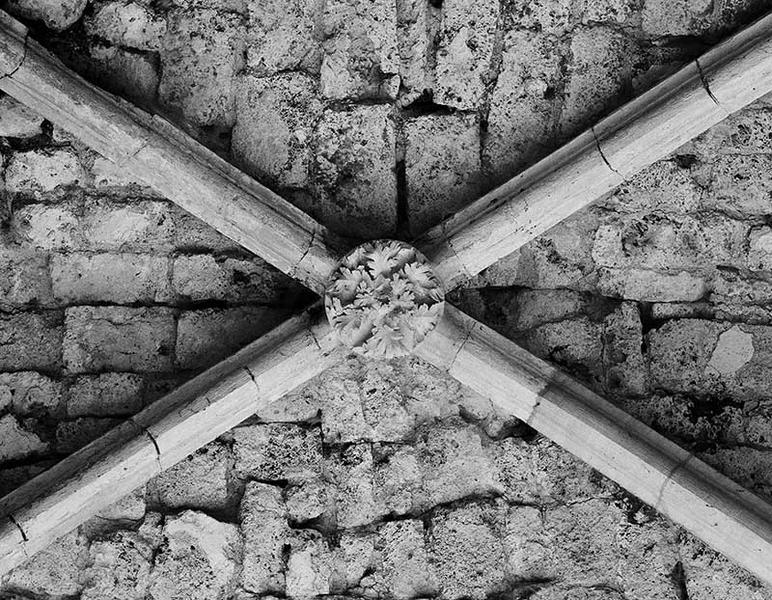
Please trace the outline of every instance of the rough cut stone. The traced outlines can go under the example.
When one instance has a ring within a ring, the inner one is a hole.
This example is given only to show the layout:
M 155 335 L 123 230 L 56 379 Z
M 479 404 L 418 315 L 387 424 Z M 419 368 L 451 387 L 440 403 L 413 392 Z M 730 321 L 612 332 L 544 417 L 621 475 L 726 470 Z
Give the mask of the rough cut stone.
M 326 225 L 346 235 L 369 239 L 390 236 L 396 228 L 397 208 L 395 133 L 390 107 L 381 105 L 356 107 L 342 111 L 326 110 L 314 136 L 315 153 L 314 176 L 319 199 L 303 207 L 323 219 Z
M 52 191 L 61 186 L 67 186 L 83 182 L 86 178 L 86 174 L 77 157 L 73 152 L 67 149 L 41 150 L 14 153 L 7 164 L 5 175 L 6 189 L 11 192 L 43 193 Z
M 307 428 L 290 424 L 266 424 L 238 428 L 234 429 L 234 452 L 236 460 L 236 469 L 240 477 L 257 479 L 263 481 L 289 481 L 296 482 L 315 477 L 320 474 L 322 458 L 322 439 L 318 428 Z
M 242 544 L 239 530 L 235 525 L 218 521 L 200 512 L 186 511 L 177 517 L 167 519 L 163 529 L 165 543 L 155 560 L 149 592 L 155 600 L 175 600 L 182 598 L 193 600 L 226 600 L 235 589 Z
M 292 535 L 286 520 L 286 510 L 281 495 L 281 489 L 264 483 L 248 482 L 246 487 L 241 506 L 240 518 L 244 537 L 244 550 L 242 584 L 245 589 L 257 594 L 274 593 L 284 594 L 285 589 L 285 579 L 283 553 Z
M 440 10 L 431 3 L 420 0 L 397 0 L 397 37 L 400 60 L 400 91 L 399 104 L 403 106 L 409 105 L 426 93 L 434 92 L 434 71 L 432 67 L 434 56 L 433 40 L 438 30 L 440 21 Z
M 769 214 L 772 209 L 772 179 L 766 176 L 772 166 L 772 154 L 752 154 L 750 155 L 719 155 L 711 161 L 707 192 L 703 200 L 705 207 L 720 210 L 732 215 L 740 215 L 757 216 Z
M 28 19 L 42 22 L 47 27 L 56 31 L 64 30 L 74 24 L 82 15 L 87 4 L 87 0 L 60 0 L 53 2 L 49 0 L 9 0 L 4 4 L 4 8 L 14 15 L 23 19 Z
M 267 0 L 248 0 L 247 5 L 249 18 L 247 44 L 247 67 L 258 76 L 270 75 L 281 71 L 300 70 L 318 72 L 321 63 L 322 51 L 314 31 L 321 5 L 316 1 L 294 0 L 287 1 Z
M 416 236 L 479 197 L 480 179 L 479 124 L 473 115 L 428 115 L 407 122 L 405 126 L 406 144 L 405 167 L 408 202 L 408 216 L 411 232 Z
M 113 162 L 101 156 L 96 155 L 90 169 L 92 175 L 94 186 L 98 189 L 131 188 L 140 190 L 145 195 L 153 195 L 153 191 L 137 178 L 133 177 L 124 169 Z
M 192 508 L 210 511 L 224 511 L 230 509 L 233 499 L 233 491 L 229 485 L 229 467 L 231 456 L 227 448 L 217 443 L 211 443 L 154 478 L 148 484 L 148 498 L 168 509 Z
M 0 373 L 0 410 L 11 407 L 16 416 L 45 416 L 58 417 L 63 413 L 62 383 L 36 372 L 28 371 L 22 371 L 14 373 Z
M 90 18 L 85 19 L 86 31 L 113 44 L 141 50 L 159 50 L 161 39 L 166 30 L 166 24 L 164 20 L 155 15 L 149 7 L 137 2 L 107 2 L 98 7 Z
M 529 29 L 551 34 L 558 35 L 565 33 L 571 26 L 572 10 L 578 3 L 573 0 L 513 0 L 503 5 L 502 18 L 508 29 Z
M 641 396 L 649 392 L 648 367 L 642 352 L 643 341 L 642 324 L 638 307 L 635 303 L 624 302 L 605 318 L 603 326 L 603 356 L 605 376 L 604 386 L 607 392 L 613 394 L 625 394 Z
M 57 452 L 66 455 L 78 450 L 122 423 L 121 419 L 106 418 L 82 417 L 74 420 L 62 421 L 56 424 L 55 439 L 55 448 Z
M 65 255 L 56 253 L 51 260 L 51 273 L 54 298 L 68 304 L 83 304 L 105 302 L 117 304 L 130 304 L 142 302 L 155 303 L 169 302 L 171 295 L 169 272 L 169 258 L 150 255 L 130 254 L 105 254 L 89 255 L 73 253 Z
M 324 514 L 329 508 L 329 502 L 330 488 L 323 481 L 316 479 L 309 479 L 297 485 L 292 485 L 286 489 L 285 496 L 288 518 L 295 523 L 303 523 L 317 518 Z
M 31 109 L 9 96 L 3 96 L 0 100 L 0 137 L 25 138 L 33 137 L 42 133 L 43 118 Z
M 96 202 L 89 204 L 78 227 L 83 236 L 85 247 L 93 250 L 119 252 L 158 253 L 170 250 L 175 247 L 175 223 L 170 213 L 170 209 L 167 203 L 156 201 L 139 201 L 128 204 L 122 204 L 107 202 Z
M 381 552 L 383 563 L 383 587 L 380 593 L 390 595 L 397 599 L 426 598 L 436 596 L 439 586 L 438 580 L 424 544 L 424 527 L 422 521 L 412 520 L 385 523 L 378 531 L 379 537 L 377 545 Z
M 90 552 L 93 563 L 83 574 L 85 585 L 81 598 L 85 600 L 116 600 L 145 598 L 148 589 L 154 549 L 149 542 L 133 532 L 120 531 L 109 540 L 92 542 Z
M 321 66 L 321 91 L 323 96 L 333 99 L 395 98 L 399 89 L 399 71 L 400 63 L 397 43 L 396 0 L 383 0 L 375 3 L 364 0 L 327 0 L 322 17 L 324 40 L 323 44 L 324 54 Z
M 23 428 L 14 416 L 9 413 L 0 418 L 0 462 L 11 460 L 20 460 L 36 454 L 40 454 L 48 450 L 48 446 L 34 433 Z
M 58 369 L 62 362 L 62 340 L 63 334 L 61 314 L 56 312 L 49 313 L 34 313 L 0 314 L 0 370 L 35 370 L 48 371 Z
M 748 257 L 748 266 L 752 271 L 772 270 L 772 229 L 768 226 L 764 226 L 751 230 L 750 235 L 750 245 Z
M 337 526 L 343 528 L 362 526 L 373 522 L 383 517 L 387 513 L 384 505 L 377 497 L 373 477 L 373 458 L 371 446 L 367 444 L 353 444 L 334 453 L 327 461 L 327 474 L 334 486 Z
M 162 41 L 161 55 L 161 78 L 158 92 L 161 103 L 170 110 L 180 111 L 189 122 L 199 126 L 229 127 L 233 125 L 235 114 L 233 82 L 234 75 L 241 69 L 244 44 L 242 19 L 232 14 L 205 9 L 179 10 L 168 12 L 168 30 Z
M 713 12 L 713 2 L 709 0 L 645 0 L 642 13 L 642 28 L 645 33 L 654 36 L 679 36 L 698 35 L 705 32 L 712 24 L 710 18 Z
M 445 0 L 442 5 L 442 16 L 436 62 L 436 78 L 434 102 L 460 109 L 476 109 L 481 105 L 486 85 L 490 76 L 491 64 L 493 53 L 495 32 L 499 11 L 499 3 L 494 0 L 484 0 L 472 2 L 465 0 Z
M 288 73 L 260 79 L 249 75 L 238 77 L 236 99 L 237 115 L 232 137 L 232 151 L 234 158 L 246 171 L 262 181 L 284 187 L 302 187 L 307 185 L 312 154 L 309 142 L 321 110 L 321 104 L 318 98 L 316 81 L 303 73 Z
M 294 540 L 287 564 L 286 583 L 286 593 L 289 598 L 311 598 L 330 594 L 330 582 L 334 565 L 331 551 L 326 541 L 322 539 L 317 532 L 303 531 L 301 536 Z
M 219 360 L 227 357 L 279 324 L 286 313 L 282 310 L 256 306 L 247 306 L 238 308 L 221 310 L 211 309 L 184 312 L 179 318 L 177 331 L 176 352 L 177 363 L 181 368 L 192 369 L 211 366 Z
M 64 351 L 64 363 L 69 373 L 79 373 L 109 369 L 120 371 L 165 371 L 171 369 L 175 334 L 173 311 L 167 308 L 88 307 L 69 307 L 66 311 Z
M 44 254 L 32 251 L 7 252 L 0 250 L 0 306 L 12 308 L 22 305 L 35 305 L 40 306 L 51 305 L 53 299 L 51 287 L 51 280 L 48 267 L 48 259 Z
M 86 375 L 77 377 L 69 386 L 67 395 L 66 412 L 68 417 L 132 415 L 139 411 L 143 405 L 143 395 L 145 386 L 144 377 L 131 373 L 105 373 L 98 375 Z
M 599 272 L 598 289 L 604 296 L 651 302 L 693 302 L 701 300 L 708 293 L 708 286 L 704 277 L 684 271 L 673 273 L 664 273 L 639 269 L 616 269 L 600 268 Z

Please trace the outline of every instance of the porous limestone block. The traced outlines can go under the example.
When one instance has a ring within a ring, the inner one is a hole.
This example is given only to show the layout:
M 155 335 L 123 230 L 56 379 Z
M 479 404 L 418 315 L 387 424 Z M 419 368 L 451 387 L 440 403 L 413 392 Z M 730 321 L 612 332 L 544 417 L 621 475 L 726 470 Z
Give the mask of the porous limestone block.
M 285 73 L 269 77 L 259 78 L 249 75 L 238 76 L 236 87 L 236 119 L 232 137 L 232 154 L 237 163 L 254 177 L 271 185 L 302 188 L 308 183 L 312 152 L 309 142 L 322 108 L 317 92 L 318 82 L 309 76 L 301 73 Z
M 55 31 L 61 31 L 73 25 L 82 15 L 87 5 L 87 0 L 58 0 L 53 2 L 49 0 L 7 0 L 2 7 L 15 17 L 42 22 L 46 27 Z
M 490 79 L 496 27 L 499 13 L 499 3 L 494 0 L 445 0 L 442 5 L 441 21 L 435 71 L 436 79 L 434 98 L 436 103 L 459 109 L 473 110 L 481 106 L 486 86 Z
M 373 456 L 371 444 L 360 443 L 337 448 L 326 461 L 326 474 L 333 486 L 332 491 L 336 508 L 337 526 L 343 528 L 363 526 L 378 520 L 387 514 L 385 506 L 378 496 L 374 480 Z
M 324 38 L 320 88 L 323 96 L 334 100 L 375 98 L 392 99 L 396 98 L 400 82 L 399 74 L 400 62 L 397 40 L 397 21 L 396 0 L 382 0 L 376 3 L 365 0 L 328 0 L 324 5 L 324 10 L 321 18 Z
M 257 479 L 263 481 L 283 481 L 298 482 L 316 477 L 320 474 L 322 462 L 322 442 L 321 433 L 318 427 L 302 427 L 297 424 L 263 424 L 236 428 L 233 432 L 234 438 L 234 451 L 236 462 L 236 471 L 240 477 Z
M 638 15 L 639 7 L 639 2 L 636 0 L 580 0 L 577 8 L 581 13 L 582 24 L 601 23 L 619 24 L 622 25 L 630 23 L 633 18 Z
M 244 537 L 244 547 L 242 585 L 248 591 L 258 594 L 274 593 L 283 595 L 285 590 L 285 574 L 284 549 L 289 546 L 293 533 L 286 521 L 286 508 L 282 499 L 281 488 L 258 482 L 247 482 L 240 510 L 241 529 Z
M 192 124 L 202 127 L 228 128 L 233 125 L 235 116 L 234 93 L 234 75 L 243 67 L 244 35 L 243 18 L 235 14 L 208 9 L 176 9 L 167 14 L 168 29 L 162 40 L 160 53 L 161 63 L 161 77 L 158 92 L 160 103 L 169 110 L 179 112 Z
M 656 211 L 666 213 L 681 214 L 699 211 L 703 207 L 704 186 L 699 185 L 690 169 L 684 166 L 689 162 L 681 163 L 677 160 L 661 160 L 652 164 L 623 183 L 611 197 L 601 204 L 618 212 L 651 212 Z
M 190 369 L 208 367 L 227 357 L 272 329 L 280 323 L 286 315 L 287 311 L 259 306 L 246 306 L 228 309 L 210 309 L 186 311 L 179 316 L 175 354 L 179 368 Z
M 704 207 L 725 212 L 730 215 L 753 217 L 767 215 L 772 209 L 772 179 L 768 175 L 772 166 L 772 155 L 764 154 L 732 155 L 716 155 L 709 164 L 709 173 L 706 192 L 703 201 Z
M 502 20 L 507 30 L 534 30 L 558 36 L 567 32 L 571 27 L 572 10 L 578 4 L 573 0 L 513 0 L 502 7 Z
M 41 454 L 48 450 L 48 445 L 39 438 L 34 432 L 28 431 L 21 425 L 14 415 L 7 414 L 0 418 L 0 462 L 25 459 L 32 455 Z
M 279 72 L 295 70 L 304 70 L 315 73 L 319 71 L 322 55 L 321 45 L 315 32 L 315 24 L 321 11 L 321 3 L 316 0 L 309 1 L 303 0 L 247 0 L 248 20 L 246 63 L 250 71 L 259 76 L 271 75 Z
M 433 40 L 439 29 L 440 17 L 440 9 L 422 0 L 397 0 L 397 38 L 400 62 L 400 94 L 398 102 L 402 106 L 407 106 L 425 94 L 434 91 L 434 72 L 432 66 L 434 49 Z
M 61 312 L 52 312 L 5 314 L 0 314 L 0 369 L 9 371 L 28 370 L 50 371 L 60 369 L 62 362 L 62 346 L 63 330 Z
M 154 194 L 152 188 L 147 187 L 143 182 L 129 174 L 124 168 L 117 165 L 113 162 L 101 156 L 96 155 L 90 169 L 94 185 L 98 189 L 102 190 L 107 189 L 109 190 L 117 188 L 131 188 L 133 192 L 135 188 L 139 188 L 143 195 L 149 196 Z
M 238 567 L 242 551 L 242 541 L 239 529 L 236 525 L 220 522 L 201 512 L 188 510 L 175 517 L 167 518 L 163 528 L 164 542 L 154 562 L 149 593 L 156 600 L 175 600 L 182 597 L 191 600 L 226 600 L 235 590 L 239 571 Z
M 503 505 L 493 502 L 471 502 L 457 508 L 440 509 L 432 517 L 428 543 L 431 560 L 435 567 L 441 596 L 450 600 L 465 598 L 481 600 L 500 590 L 505 579 L 506 555 L 502 540 L 505 533 L 505 511 Z
M 23 138 L 29 138 L 38 135 L 42 132 L 43 117 L 10 96 L 3 96 L 0 100 L 0 137 Z
M 6 191 L 13 193 L 22 193 L 37 194 L 51 192 L 61 187 L 82 183 L 87 180 L 87 175 L 75 153 L 66 147 L 56 149 L 38 149 L 14 153 L 8 161 L 5 172 Z
M 12 309 L 23 305 L 44 306 L 51 305 L 53 300 L 48 262 L 48 258 L 45 254 L 31 250 L 10 251 L 0 250 L 0 306 Z
M 69 373 L 81 373 L 99 371 L 105 369 L 120 371 L 167 371 L 172 368 L 175 337 L 174 312 L 170 309 L 161 307 L 145 308 L 135 308 L 112 306 L 83 306 L 67 308 L 65 315 L 64 364 Z
M 426 115 L 407 121 L 405 125 L 406 146 L 405 155 L 405 169 L 408 203 L 408 220 L 411 232 L 416 235 L 435 225 L 476 199 L 480 194 L 480 133 L 477 118 L 473 115 L 459 113 L 451 115 Z
M 169 277 L 170 260 L 168 257 L 138 254 L 98 254 L 94 255 L 74 253 L 72 254 L 56 254 L 52 256 L 50 265 L 54 297 L 59 301 L 69 304 L 82 304 L 106 302 L 117 304 L 148 303 L 159 303 L 168 302 L 171 298 L 171 287 Z
M 98 200 L 88 203 L 76 231 L 82 232 L 84 248 L 96 251 L 149 253 L 154 254 L 165 253 L 175 248 L 175 222 L 173 210 L 167 202 L 147 200 L 134 201 L 129 204 Z
M 369 239 L 387 237 L 395 231 L 397 219 L 397 196 L 395 130 L 391 107 L 383 105 L 363 105 L 339 110 L 325 110 L 315 132 L 313 144 L 315 149 L 313 168 L 316 197 L 300 207 L 321 218 L 331 228 L 347 236 Z
M 290 521 L 294 523 L 304 523 L 319 518 L 330 508 L 330 499 L 331 491 L 328 485 L 320 479 L 308 479 L 298 484 L 289 486 L 285 492 L 285 500 L 287 508 L 287 514 Z
M 231 453 L 226 447 L 218 443 L 211 443 L 152 479 L 148 483 L 148 498 L 154 503 L 169 509 L 191 508 L 209 511 L 225 511 L 230 509 L 235 498 L 230 485 L 230 471 Z
M 642 13 L 642 27 L 645 34 L 658 37 L 698 35 L 704 33 L 713 25 L 714 3 L 710 0 L 645 0 Z
M 13 373 L 0 373 L 0 411 L 10 407 L 15 415 L 28 417 L 41 416 L 60 417 L 63 413 L 63 402 L 62 383 L 49 377 L 33 371 L 21 371 Z
M 332 552 L 328 544 L 317 531 L 310 530 L 304 530 L 295 535 L 287 564 L 286 579 L 286 595 L 291 598 L 311 598 L 329 595 L 331 590 L 331 580 L 336 566 Z
M 705 275 L 690 273 L 686 271 L 679 271 L 670 273 L 630 268 L 607 268 L 603 267 L 598 270 L 598 291 L 605 296 L 633 300 L 652 302 L 696 302 L 705 297 L 708 292 L 708 286 Z
M 630 302 L 624 302 L 607 315 L 603 323 L 603 360 L 605 377 L 604 386 L 607 393 L 618 395 L 642 396 L 648 394 L 649 388 L 648 366 L 642 353 L 643 337 L 641 317 L 637 304 Z
M 91 35 L 96 36 L 112 44 L 140 50 L 158 50 L 163 36 L 166 31 L 166 21 L 160 17 L 148 6 L 141 2 L 127 2 L 109 1 L 97 4 L 92 15 L 84 20 L 85 29 Z
M 99 600 L 125 598 L 144 598 L 149 588 L 154 549 L 148 540 L 133 532 L 121 531 L 108 539 L 93 541 L 90 547 L 90 555 L 93 562 L 83 573 L 84 588 L 81 596 L 82 600 Z
M 557 101 L 556 91 L 561 85 L 561 66 L 568 52 L 567 42 L 557 42 L 543 33 L 524 30 L 510 31 L 504 37 L 500 72 L 491 93 L 488 125 L 483 144 L 483 164 L 486 174 L 493 177 L 494 183 L 500 183 L 514 176 L 524 167 L 534 162 L 551 151 L 556 144 L 555 136 Z
M 772 270 L 772 228 L 767 226 L 753 228 L 750 233 L 750 245 L 748 257 L 748 267 L 754 271 L 768 271 Z
M 439 588 L 439 582 L 425 546 L 425 533 L 423 521 L 418 520 L 405 520 L 386 523 L 379 528 L 376 546 L 380 551 L 383 563 L 381 576 L 382 586 L 381 593 L 390 595 L 397 599 L 424 598 L 436 596 Z
M 55 452 L 65 455 L 75 452 L 122 423 L 122 419 L 110 418 L 83 417 L 72 420 L 57 422 L 55 436 Z

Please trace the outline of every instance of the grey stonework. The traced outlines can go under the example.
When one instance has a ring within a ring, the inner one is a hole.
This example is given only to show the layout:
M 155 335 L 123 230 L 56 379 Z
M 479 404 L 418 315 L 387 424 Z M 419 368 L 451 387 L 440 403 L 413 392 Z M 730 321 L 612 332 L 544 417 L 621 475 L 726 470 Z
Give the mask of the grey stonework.
M 0 599 L 130 600 L 294 598 L 612 600 L 770 600 L 772 592 L 581 462 L 415 357 L 372 363 L 351 357 L 154 479 L 12 573 L 0 586 Z M 150 111 L 157 111 L 326 224 L 353 238 L 417 235 L 546 154 L 707 47 L 769 8 L 764 0 L 372 0 L 174 0 L 12 1 L 6 8 L 36 26 L 36 37 L 88 78 Z M 772 231 L 769 220 L 772 194 L 772 103 L 762 99 L 645 170 L 605 198 L 480 274 L 451 300 L 531 351 L 552 362 L 767 500 L 772 500 Z M 5 494 L 308 304 L 312 295 L 15 101 L 3 96 L 0 109 L 3 191 L 0 218 L 0 492 Z

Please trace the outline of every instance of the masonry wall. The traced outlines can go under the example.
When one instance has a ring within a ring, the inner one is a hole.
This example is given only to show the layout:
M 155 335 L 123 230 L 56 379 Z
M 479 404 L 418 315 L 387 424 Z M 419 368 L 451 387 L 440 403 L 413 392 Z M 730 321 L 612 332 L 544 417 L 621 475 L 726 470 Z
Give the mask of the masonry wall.
M 344 596 L 362 598 L 532 598 L 542 600 L 772 598 L 772 592 L 571 456 L 430 367 L 412 359 L 374 365 L 351 359 L 198 452 L 13 573 L 2 587 L 1 598 L 164 599 Z M 765 10 L 768 2 L 674 0 L 432 1 L 301 0 L 113 2 L 12 0 L 5 5 L 32 25 L 35 37 L 96 83 L 168 118 L 327 224 L 352 237 L 396 236 L 409 239 L 546 154 L 602 116 Z M 453 301 L 538 355 L 547 358 L 744 485 L 772 501 L 769 383 L 772 348 L 771 106 L 762 100 L 651 167 L 614 193 L 478 276 Z M 4 184 L 0 260 L 0 493 L 13 489 L 195 374 L 268 330 L 314 299 L 307 291 L 116 169 L 72 137 L 6 97 L 0 105 Z

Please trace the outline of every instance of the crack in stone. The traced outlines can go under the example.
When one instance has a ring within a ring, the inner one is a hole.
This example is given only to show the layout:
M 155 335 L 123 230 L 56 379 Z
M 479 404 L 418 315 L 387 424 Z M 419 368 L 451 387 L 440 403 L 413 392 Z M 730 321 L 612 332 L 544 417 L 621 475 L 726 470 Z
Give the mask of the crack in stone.
M 707 78 L 700 64 L 699 59 L 695 59 L 695 64 L 698 70 L 701 82 L 704 88 L 711 99 L 716 105 L 720 105 L 719 101 L 712 92 L 709 85 Z
M 610 170 L 624 179 L 621 173 L 612 166 L 605 155 L 601 147 L 599 139 L 595 130 L 594 125 L 591 130 L 597 149 L 602 159 L 606 165 Z

